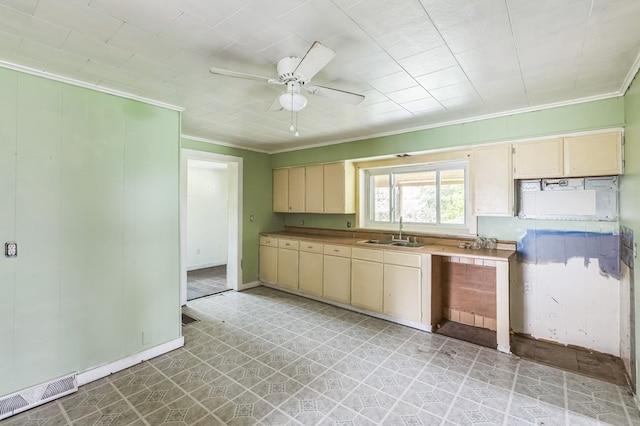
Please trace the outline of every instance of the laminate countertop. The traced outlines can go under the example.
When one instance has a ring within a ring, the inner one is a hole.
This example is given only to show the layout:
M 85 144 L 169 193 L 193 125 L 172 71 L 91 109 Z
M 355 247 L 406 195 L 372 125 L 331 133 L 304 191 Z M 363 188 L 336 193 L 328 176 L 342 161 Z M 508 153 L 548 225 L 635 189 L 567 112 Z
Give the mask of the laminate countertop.
M 309 233 L 299 233 L 286 231 L 260 233 L 259 235 L 276 238 L 284 238 L 296 240 L 312 241 L 327 244 L 331 244 L 348 245 L 353 247 L 366 248 L 376 250 L 388 250 L 401 251 L 409 253 L 426 254 L 441 256 L 448 256 L 500 261 L 507 261 L 516 253 L 516 249 L 477 249 L 461 248 L 457 246 L 457 243 L 451 245 L 438 242 L 433 243 L 427 242 L 431 237 L 418 237 L 421 243 L 427 244 L 417 248 L 367 243 L 367 238 L 350 237 Z M 434 237 L 439 241 L 441 238 Z

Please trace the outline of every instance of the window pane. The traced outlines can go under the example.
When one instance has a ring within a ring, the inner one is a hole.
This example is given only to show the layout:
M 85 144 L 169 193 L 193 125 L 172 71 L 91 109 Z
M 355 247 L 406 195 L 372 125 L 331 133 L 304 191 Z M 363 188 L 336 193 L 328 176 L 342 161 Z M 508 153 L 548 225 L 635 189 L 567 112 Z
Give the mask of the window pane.
M 436 171 L 429 171 L 427 172 L 399 173 L 395 175 L 397 191 L 397 195 L 395 220 L 398 221 L 401 216 L 404 222 L 423 223 L 436 223 Z
M 389 175 L 374 175 L 371 179 L 373 190 L 373 194 L 374 198 L 373 203 L 373 214 L 372 216 L 374 221 L 379 221 L 390 222 L 390 179 Z
M 465 220 L 465 196 L 464 173 L 464 169 L 454 169 L 450 170 L 442 170 L 440 173 L 440 222 L 446 224 L 464 224 Z

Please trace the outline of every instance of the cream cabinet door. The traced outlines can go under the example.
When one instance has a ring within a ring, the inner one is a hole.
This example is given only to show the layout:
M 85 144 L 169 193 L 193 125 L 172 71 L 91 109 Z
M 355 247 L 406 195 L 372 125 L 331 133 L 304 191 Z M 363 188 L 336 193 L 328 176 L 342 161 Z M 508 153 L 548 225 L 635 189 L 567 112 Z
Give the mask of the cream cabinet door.
M 311 213 L 324 213 L 324 169 L 323 165 L 316 165 L 314 166 L 307 166 L 305 169 L 305 211 Z
M 351 270 L 352 275 L 351 280 L 351 305 L 379 312 L 382 312 L 383 306 L 383 264 L 379 262 L 375 262 L 358 259 L 352 259 Z
M 288 196 L 289 192 L 289 169 L 273 169 L 273 212 L 289 212 L 289 200 Z
M 384 264 L 384 297 L 383 301 L 384 313 L 400 318 L 418 322 L 421 320 L 421 270 L 417 268 L 396 265 Z
M 302 252 L 302 247 L 299 253 L 299 290 L 312 295 L 318 296 L 322 296 L 323 290 L 323 254 L 303 251 Z
M 324 164 L 324 213 L 355 213 L 355 186 L 354 173 L 352 167 L 343 162 L 337 163 Z
M 295 250 L 279 248 L 278 251 L 277 267 L 278 281 L 278 285 L 292 289 L 298 289 L 298 250 Z
M 348 257 L 341 257 L 328 255 L 324 255 L 323 268 L 323 297 L 333 300 L 345 303 L 350 303 L 350 287 L 351 259 Z
M 288 192 L 289 203 L 288 212 L 305 212 L 305 167 L 296 167 L 289 169 L 288 183 L 289 193 Z
M 571 177 L 594 176 L 617 175 L 622 174 L 621 134 L 618 132 L 568 137 L 564 138 L 564 162 L 565 176 Z
M 563 142 L 562 138 L 554 138 L 552 139 L 540 140 L 513 144 L 513 178 L 518 179 L 541 178 L 562 177 L 564 164 L 563 157 Z
M 276 247 L 263 245 L 265 246 L 260 246 L 259 256 L 259 274 L 260 280 L 266 283 L 277 284 L 278 276 L 277 277 L 278 263 L 278 250 Z
M 511 144 L 502 144 L 472 149 L 471 158 L 471 175 L 473 202 L 473 212 L 479 216 L 513 216 L 513 209 L 514 187 L 512 175 L 512 157 Z

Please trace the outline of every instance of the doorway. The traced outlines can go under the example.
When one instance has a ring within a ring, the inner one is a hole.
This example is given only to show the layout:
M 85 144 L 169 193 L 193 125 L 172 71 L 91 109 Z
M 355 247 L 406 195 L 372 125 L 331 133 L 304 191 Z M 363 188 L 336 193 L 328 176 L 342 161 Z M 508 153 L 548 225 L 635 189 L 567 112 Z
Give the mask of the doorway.
M 228 163 L 198 159 L 187 159 L 187 301 L 202 297 L 208 296 L 229 290 L 226 284 L 226 268 L 228 260 L 227 238 L 228 234 Z
M 181 304 L 185 305 L 188 299 L 205 296 L 208 290 L 213 290 L 212 295 L 224 285 L 226 289 L 237 290 L 242 281 L 241 266 L 242 240 L 241 236 L 242 194 L 242 158 L 186 149 L 181 149 L 181 156 L 181 290 L 180 294 Z M 211 198 L 218 200 L 212 208 Z M 190 281 L 199 285 L 189 287 Z M 192 209 L 205 211 L 191 211 Z

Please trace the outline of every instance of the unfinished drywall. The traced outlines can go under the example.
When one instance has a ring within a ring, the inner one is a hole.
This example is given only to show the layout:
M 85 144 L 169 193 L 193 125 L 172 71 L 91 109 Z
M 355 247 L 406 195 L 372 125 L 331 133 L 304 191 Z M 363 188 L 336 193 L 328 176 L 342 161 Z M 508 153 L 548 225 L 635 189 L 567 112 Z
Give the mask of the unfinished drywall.
M 533 229 L 528 231 L 518 242 L 518 260 L 513 264 L 511 294 L 511 322 L 513 331 L 530 335 L 535 338 L 547 340 L 568 345 L 574 345 L 620 356 L 620 288 L 619 239 L 617 233 L 607 233 Z

